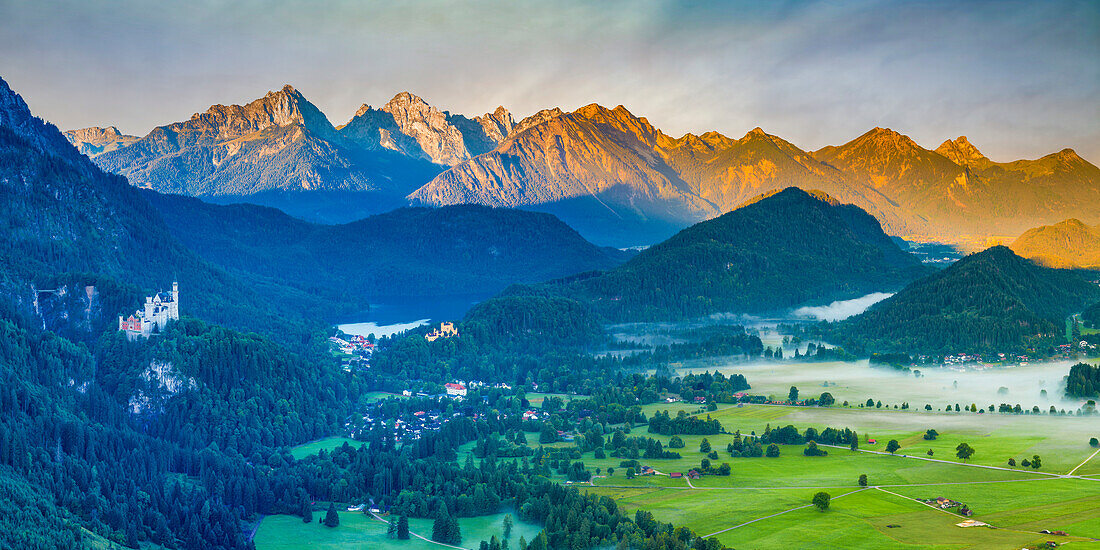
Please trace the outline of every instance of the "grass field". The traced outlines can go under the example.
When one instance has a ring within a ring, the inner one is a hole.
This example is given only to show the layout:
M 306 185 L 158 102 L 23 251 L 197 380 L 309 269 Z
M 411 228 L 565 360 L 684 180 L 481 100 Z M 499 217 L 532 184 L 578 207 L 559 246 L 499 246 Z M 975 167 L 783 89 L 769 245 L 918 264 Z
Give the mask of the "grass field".
M 291 453 L 295 459 L 301 459 L 316 454 L 322 450 L 330 451 L 339 447 L 346 443 L 354 448 L 364 443 L 345 437 L 330 437 L 319 440 L 303 444 L 292 448 Z
M 391 540 L 387 536 L 387 524 L 360 512 L 340 512 L 340 525 L 335 528 L 324 527 L 318 520 L 324 516 L 315 512 L 315 522 L 304 524 L 299 517 L 282 515 L 265 517 L 254 539 L 257 550 L 303 550 L 307 549 L 330 550 L 369 549 L 388 550 L 442 550 L 446 547 L 413 537 L 406 541 Z M 494 536 L 501 537 L 504 513 L 496 515 L 459 519 L 463 539 L 462 548 L 477 548 L 480 542 Z M 511 538 L 512 547 L 517 547 L 520 535 L 529 540 L 535 537 L 541 528 L 536 525 L 518 521 L 513 513 L 514 525 Z M 430 538 L 432 520 L 410 518 L 410 531 Z M 385 517 L 392 522 L 397 517 Z
M 762 433 L 766 426 L 854 428 L 861 436 L 860 451 L 831 447 L 827 457 L 804 457 L 801 446 L 782 446 L 779 458 L 733 458 L 724 450 L 732 435 L 706 436 L 719 457 L 713 464 L 731 463 L 731 476 L 707 476 L 691 482 L 659 475 L 627 479 L 618 458 L 595 459 L 593 453 L 585 453 L 581 459 L 592 472 L 599 468 L 601 476 L 582 489 L 613 497 L 628 510 L 644 507 L 659 519 L 689 526 L 701 534 L 715 534 L 723 543 L 738 548 L 1024 548 L 1055 540 L 1070 547 L 1100 547 L 1100 535 L 1100 458 L 1088 444 L 1089 437 L 1100 437 L 1100 419 L 1092 417 L 1046 415 L 1050 405 L 1074 413 L 1081 402 L 1062 399 L 1061 379 L 1073 361 L 1007 368 L 965 370 L 925 369 L 922 375 L 869 367 L 866 363 L 777 363 L 729 364 L 721 370 L 746 374 L 755 392 L 783 398 L 793 384 L 805 398 L 829 391 L 839 404 L 829 408 L 723 404 L 717 411 L 699 413 L 698 405 L 682 403 L 645 405 L 642 412 L 648 416 L 660 410 L 716 417 L 728 432 Z M 705 455 L 698 450 L 703 436 L 682 436 L 681 460 L 638 460 L 666 474 L 698 467 Z M 997 527 L 956 527 L 964 518 L 911 500 L 943 496 L 970 505 L 976 519 Z M 964 406 L 1007 403 L 1041 407 L 1042 415 L 1017 415 L 993 413 L 944 412 L 944 407 L 957 403 Z M 838 497 L 827 512 L 805 506 L 819 489 Z M 1041 469 L 1007 466 L 1010 457 L 1018 463 L 1037 454 L 1043 458 Z M 965 462 L 955 457 L 955 447 L 964 441 L 977 451 Z M 680 372 L 710 370 L 722 360 L 696 361 Z M 630 434 L 660 439 L 667 446 L 669 437 L 646 433 L 644 425 Z M 895 457 L 883 452 L 891 438 L 902 444 Z M 883 408 L 859 408 L 867 398 L 884 401 Z M 871 489 L 858 487 L 858 475 L 867 473 Z M 1042 529 L 1066 531 L 1069 537 L 1040 534 Z M 934 441 L 922 439 L 930 427 L 940 434 Z M 908 410 L 892 407 L 909 402 Z

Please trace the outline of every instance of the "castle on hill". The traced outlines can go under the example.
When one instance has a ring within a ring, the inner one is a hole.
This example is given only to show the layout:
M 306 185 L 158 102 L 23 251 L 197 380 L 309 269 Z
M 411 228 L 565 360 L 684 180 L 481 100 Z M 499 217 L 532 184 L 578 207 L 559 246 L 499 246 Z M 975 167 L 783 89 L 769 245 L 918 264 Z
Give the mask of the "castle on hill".
M 459 336 L 459 334 L 452 322 L 442 322 L 439 329 L 434 329 L 424 337 L 429 341 L 434 341 L 440 338 L 450 338 Z
M 147 296 L 144 305 L 144 310 L 137 310 L 127 318 L 119 317 L 119 331 L 125 331 L 128 339 L 147 338 L 152 335 L 162 333 L 169 321 L 179 319 L 178 299 L 179 295 L 177 282 L 173 282 L 171 294 L 159 292 L 152 296 Z

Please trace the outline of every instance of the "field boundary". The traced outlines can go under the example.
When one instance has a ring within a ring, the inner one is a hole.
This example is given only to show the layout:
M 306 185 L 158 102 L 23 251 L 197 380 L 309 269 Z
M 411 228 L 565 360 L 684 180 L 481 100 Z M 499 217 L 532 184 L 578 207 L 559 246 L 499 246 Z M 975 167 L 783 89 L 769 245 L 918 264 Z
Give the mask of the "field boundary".
M 766 516 L 760 517 L 743 523 L 702 536 L 703 538 L 707 538 L 739 528 L 753 523 L 795 511 L 814 506 L 812 503 L 792 508 Z M 867 490 L 868 488 L 861 488 L 859 489 L 830 498 L 830 501 L 838 499 L 849 495 Z
M 1096 451 L 1070 471 L 1065 475 L 1073 475 L 1079 468 L 1083 466 L 1087 463 L 1100 452 L 1100 448 Z

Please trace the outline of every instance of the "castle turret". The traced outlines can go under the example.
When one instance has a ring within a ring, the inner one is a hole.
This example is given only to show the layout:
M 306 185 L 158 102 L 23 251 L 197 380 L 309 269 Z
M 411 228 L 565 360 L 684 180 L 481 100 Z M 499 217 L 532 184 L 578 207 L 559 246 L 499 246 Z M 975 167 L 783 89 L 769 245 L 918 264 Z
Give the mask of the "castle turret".
M 178 282 L 174 281 L 172 285 L 172 299 L 169 308 L 169 319 L 175 320 L 179 320 L 179 311 L 178 307 L 179 297 Z

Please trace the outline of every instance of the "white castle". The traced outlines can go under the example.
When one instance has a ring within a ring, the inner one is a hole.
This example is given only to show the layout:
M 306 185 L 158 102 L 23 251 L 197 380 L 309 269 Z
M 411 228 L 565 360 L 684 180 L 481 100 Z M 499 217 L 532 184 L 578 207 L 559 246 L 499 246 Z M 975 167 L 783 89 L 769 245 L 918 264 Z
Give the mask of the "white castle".
M 178 299 L 179 295 L 177 282 L 173 282 L 171 293 L 157 293 L 153 296 L 146 297 L 144 310 L 137 310 L 127 318 L 119 317 L 119 331 L 125 331 L 129 340 L 133 340 L 139 337 L 147 338 L 153 334 L 161 333 L 170 321 L 179 319 Z

